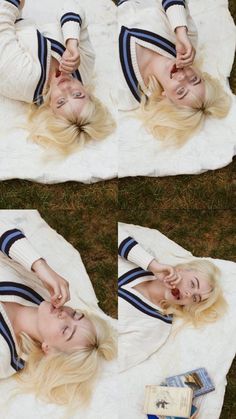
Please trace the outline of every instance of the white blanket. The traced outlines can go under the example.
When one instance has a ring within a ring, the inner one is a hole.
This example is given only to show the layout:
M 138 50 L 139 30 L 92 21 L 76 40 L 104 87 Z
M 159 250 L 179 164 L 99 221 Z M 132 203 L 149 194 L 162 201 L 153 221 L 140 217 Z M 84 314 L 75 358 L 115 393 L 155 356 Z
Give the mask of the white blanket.
M 112 178 L 117 175 L 117 133 L 115 132 L 106 139 L 99 141 L 91 141 L 82 149 L 65 159 L 57 160 L 50 158 L 45 160 L 45 154 L 41 147 L 26 140 L 27 132 L 19 127 L 25 118 L 27 105 L 0 97 L 0 158 L 1 162 L 0 171 L 0 180 L 15 178 L 26 179 L 43 183 L 54 183 L 72 180 L 87 183 L 91 183 Z M 115 110 L 112 104 L 112 92 L 114 85 L 116 63 L 112 54 L 114 50 L 116 26 L 116 6 L 109 0 L 80 0 L 87 12 L 90 36 L 96 53 L 95 77 L 96 93 L 115 115 Z M 41 0 L 37 2 L 32 0 L 26 0 L 23 16 L 32 18 L 39 23 L 52 22 L 56 15 L 56 10 L 63 0 Z
M 233 105 L 228 116 L 222 120 L 212 119 L 207 120 L 202 130 L 192 138 L 181 148 L 164 148 L 162 142 L 155 139 L 142 127 L 140 122 L 124 112 L 119 112 L 119 177 L 132 176 L 161 176 L 185 174 L 198 174 L 208 170 L 212 170 L 223 167 L 230 163 L 235 153 L 236 147 L 236 98 L 232 94 Z M 229 13 L 227 0 L 189 0 L 189 8 L 199 30 L 199 54 L 205 58 L 204 70 L 217 77 L 221 78 L 228 90 L 227 76 L 229 77 L 233 62 L 236 42 L 236 32 L 233 20 Z
M 99 311 L 99 315 L 105 318 L 113 324 L 115 321 L 104 314 L 97 306 L 97 300 L 90 281 L 79 254 L 65 239 L 48 226 L 46 222 L 41 218 L 37 211 L 29 210 L 17 210 L 15 211 L 0 211 L 0 217 L 3 218 L 23 229 L 26 235 L 32 242 L 40 254 L 48 261 L 49 265 L 66 278 L 70 282 L 71 300 L 68 304 L 74 307 L 84 303 L 92 306 Z M 46 404 L 35 399 L 33 395 L 18 395 L 4 411 L 4 402 L 9 398 L 9 390 L 16 385 L 13 379 L 6 380 L 0 380 L 0 405 L 1 419 L 42 419 L 55 418 L 62 419 L 64 410 L 62 407 L 51 404 Z M 115 401 L 117 392 L 116 385 L 116 361 L 103 363 L 101 375 L 97 381 L 91 403 L 89 409 L 78 409 L 78 413 L 71 419 L 105 419 L 116 418 L 116 413 L 117 409 Z M 4 264 L 2 258 L 0 258 L 0 271 L 7 277 L 8 272 L 13 275 L 11 267 Z M 15 271 L 15 275 L 19 274 Z
M 198 419 L 218 419 L 222 408 L 226 383 L 226 376 L 236 352 L 236 324 L 235 320 L 236 314 L 236 264 L 228 261 L 208 258 L 221 269 L 221 282 L 225 297 L 229 305 L 227 314 L 215 323 L 207 325 L 199 329 L 195 329 L 191 327 L 185 327 L 175 333 L 174 329 L 163 347 L 143 363 L 119 375 L 120 398 L 119 411 L 120 418 L 133 419 L 145 419 L 146 417 L 143 412 L 144 398 L 144 389 L 146 384 L 160 384 L 168 376 L 182 373 L 189 370 L 201 367 L 206 367 L 215 385 L 216 390 L 204 396 L 196 398 L 196 405 L 200 405 Z M 189 261 L 193 258 L 192 254 L 175 243 L 156 230 L 127 224 L 125 226 L 126 231 L 148 250 L 152 252 L 162 263 L 175 264 L 185 261 Z

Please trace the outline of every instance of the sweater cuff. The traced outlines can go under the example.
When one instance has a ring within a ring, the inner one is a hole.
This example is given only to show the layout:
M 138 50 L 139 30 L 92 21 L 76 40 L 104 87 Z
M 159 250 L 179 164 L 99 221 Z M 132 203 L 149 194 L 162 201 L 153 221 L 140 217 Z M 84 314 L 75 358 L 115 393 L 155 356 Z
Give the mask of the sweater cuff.
M 5 0 L 0 3 L 0 16 L 2 13 L 2 15 L 6 13 L 6 12 L 11 15 L 10 18 L 12 21 L 13 24 L 17 18 L 18 19 L 21 13 L 21 10 L 19 9 L 20 1 L 18 0 Z M 2 22 L 3 18 L 3 16 L 1 20 Z
M 22 238 L 18 240 L 17 240 L 11 247 L 9 251 L 9 257 L 13 260 L 17 262 L 25 268 L 26 270 L 31 271 L 32 266 L 35 261 L 42 258 L 34 249 L 31 244 L 30 244 L 26 238 Z
M 151 262 L 154 258 L 154 256 L 145 251 L 141 246 L 137 244 L 136 246 L 131 249 L 129 253 L 128 260 L 132 262 L 145 270 L 147 270 L 148 267 Z
M 67 40 L 72 38 L 73 39 L 77 39 L 79 42 L 80 32 L 80 23 L 77 21 L 70 21 L 72 20 L 67 21 L 65 17 L 64 21 L 62 17 L 61 22 L 62 29 L 64 41 L 65 45 L 67 41 Z M 65 14 L 64 16 L 66 16 Z
M 166 12 L 170 25 L 173 31 L 175 31 L 176 28 L 182 26 L 187 26 L 186 10 L 185 10 L 184 6 L 178 5 L 174 5 L 176 6 L 169 7 Z
M 18 8 L 19 9 L 20 4 L 20 0 L 3 0 L 6 2 L 4 3 L 9 3 Z

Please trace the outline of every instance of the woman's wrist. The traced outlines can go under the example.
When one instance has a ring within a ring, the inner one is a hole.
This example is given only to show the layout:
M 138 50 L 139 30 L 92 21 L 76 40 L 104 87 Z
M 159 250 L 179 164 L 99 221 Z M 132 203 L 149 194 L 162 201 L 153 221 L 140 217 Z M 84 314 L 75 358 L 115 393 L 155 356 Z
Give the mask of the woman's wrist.
M 70 39 L 67 39 L 66 43 L 66 47 L 68 47 L 68 45 L 72 45 L 78 47 L 79 43 L 78 39 L 72 38 L 68 38 Z
M 186 34 L 187 32 L 188 31 L 186 26 L 179 26 L 175 28 L 175 31 L 176 35 L 183 34 L 183 33 Z
M 36 275 L 40 275 L 39 274 L 43 268 L 44 271 L 45 267 L 48 267 L 47 262 L 42 258 L 41 258 L 37 260 L 32 264 L 31 269 L 32 271 L 36 273 Z
M 147 271 L 150 271 L 154 273 L 154 272 L 157 268 L 159 265 L 159 263 L 155 260 L 157 259 L 152 259 L 152 260 L 149 264 L 147 269 L 149 270 Z

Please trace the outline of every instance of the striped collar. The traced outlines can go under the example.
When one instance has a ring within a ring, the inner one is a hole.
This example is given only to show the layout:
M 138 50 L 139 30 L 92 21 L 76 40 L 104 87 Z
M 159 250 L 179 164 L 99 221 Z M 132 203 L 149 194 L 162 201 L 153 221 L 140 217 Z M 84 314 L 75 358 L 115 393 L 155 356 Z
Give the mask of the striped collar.
M 49 48 L 48 42 L 50 43 L 51 49 L 57 56 L 58 61 L 60 60 L 66 48 L 58 41 L 51 38 L 45 37 L 37 30 L 38 46 L 38 56 L 41 68 L 41 73 L 40 78 L 34 93 L 33 102 L 38 105 L 41 105 L 43 102 L 43 90 L 46 82 L 47 76 L 47 63 Z M 82 83 L 82 78 L 78 69 L 72 75 L 76 78 Z
M 176 57 L 176 49 L 174 44 L 167 39 L 153 32 L 148 31 L 134 28 L 130 29 L 122 25 L 119 40 L 119 50 L 121 66 L 123 71 L 124 76 L 132 94 L 139 103 L 141 100 L 141 96 L 139 88 L 139 84 L 133 67 L 131 56 L 131 36 L 141 40 L 156 46 L 169 53 L 174 57 Z
M 142 312 L 149 316 L 153 317 L 162 321 L 169 324 L 172 324 L 172 315 L 165 315 L 160 311 L 150 305 L 135 294 L 128 290 L 123 287 L 138 278 L 145 276 L 154 276 L 151 272 L 143 270 L 142 268 L 135 268 L 130 270 L 123 275 L 118 279 L 118 296 L 125 300 L 137 309 Z
M 17 296 L 38 305 L 44 300 L 40 295 L 31 288 L 27 286 L 20 283 L 4 281 L 0 283 L 0 296 L 2 295 Z M 9 328 L 2 314 L 0 312 L 0 334 L 6 342 L 9 348 L 12 368 L 16 371 L 23 369 L 25 362 L 18 356 L 16 348 L 16 344 Z

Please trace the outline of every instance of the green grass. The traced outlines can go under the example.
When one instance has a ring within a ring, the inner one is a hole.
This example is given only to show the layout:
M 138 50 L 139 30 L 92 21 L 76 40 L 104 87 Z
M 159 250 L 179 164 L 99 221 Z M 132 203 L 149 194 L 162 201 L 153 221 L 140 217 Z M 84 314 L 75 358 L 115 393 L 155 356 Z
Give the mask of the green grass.
M 116 212 L 109 209 L 91 209 L 84 210 L 61 210 L 53 211 L 45 209 L 40 210 L 41 215 L 49 225 L 53 228 L 75 247 L 80 253 L 82 259 L 92 283 L 97 297 L 100 302 L 100 307 L 108 314 L 117 318 L 117 283 L 116 279 L 117 275 L 117 261 L 116 224 L 117 216 Z

